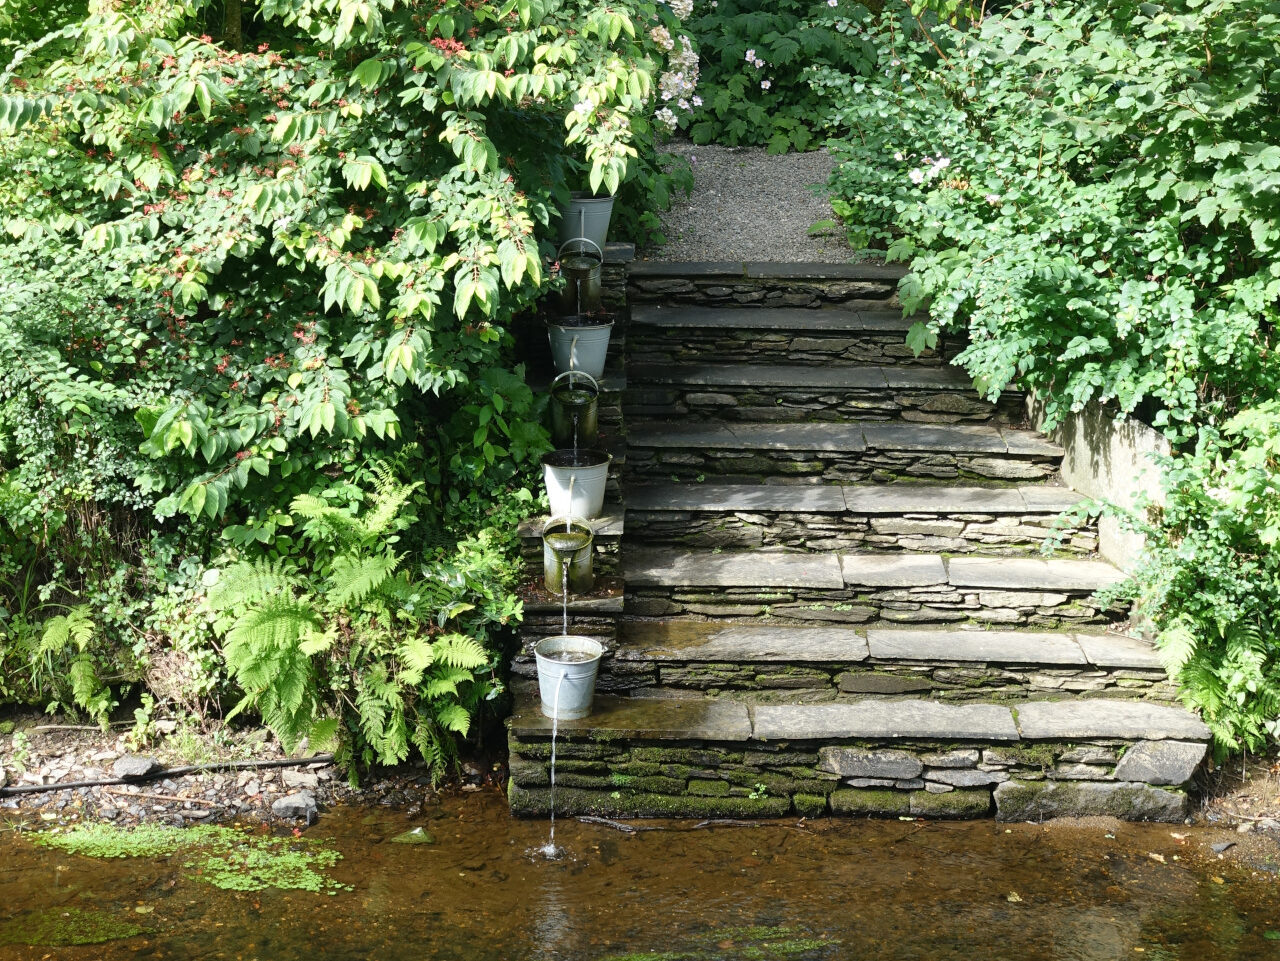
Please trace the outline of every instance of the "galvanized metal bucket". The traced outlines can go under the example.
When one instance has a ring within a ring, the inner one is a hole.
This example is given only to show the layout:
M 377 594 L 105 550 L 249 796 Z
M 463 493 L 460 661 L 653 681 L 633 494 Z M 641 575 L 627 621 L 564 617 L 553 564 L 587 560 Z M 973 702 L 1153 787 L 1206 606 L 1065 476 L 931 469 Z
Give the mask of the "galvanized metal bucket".
M 555 376 L 550 388 L 551 406 L 551 437 L 553 445 L 558 449 L 576 449 L 594 441 L 598 433 L 598 406 L 599 386 L 595 378 L 585 372 L 570 370 Z
M 559 239 L 561 243 L 574 238 L 583 237 L 591 239 L 601 251 L 605 245 L 614 202 L 614 196 L 596 197 L 583 192 L 574 192 L 567 207 L 561 208 L 562 218 L 560 224 Z
M 565 285 L 556 296 L 559 312 L 565 315 L 591 313 L 602 309 L 602 271 L 604 260 L 602 247 L 588 237 L 575 237 L 560 245 L 556 256 L 560 271 L 565 279 Z
M 544 478 L 552 514 L 563 517 L 594 518 L 599 516 L 602 510 L 611 454 L 596 449 L 555 450 L 543 456 Z
M 557 635 L 540 640 L 534 647 L 537 669 L 542 715 L 559 720 L 570 720 L 584 718 L 590 713 L 599 661 L 605 649 L 600 642 L 590 637 L 571 635 Z
M 550 518 L 542 528 L 544 576 L 544 584 L 548 592 L 557 597 L 564 593 L 566 574 L 569 594 L 588 594 L 594 587 L 593 562 L 593 527 L 583 519 L 561 516 Z
M 611 318 L 599 323 L 588 317 L 566 317 L 559 321 L 548 321 L 548 333 L 555 369 L 559 372 L 575 370 L 590 374 L 597 381 L 603 377 L 613 323 Z

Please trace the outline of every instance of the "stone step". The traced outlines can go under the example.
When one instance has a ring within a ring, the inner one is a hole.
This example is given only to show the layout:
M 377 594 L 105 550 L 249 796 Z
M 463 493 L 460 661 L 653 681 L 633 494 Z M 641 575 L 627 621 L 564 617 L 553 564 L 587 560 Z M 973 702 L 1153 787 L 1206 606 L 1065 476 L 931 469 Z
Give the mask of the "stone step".
M 772 482 L 815 483 L 826 481 L 889 481 L 904 477 L 1012 482 L 1045 479 L 1055 475 L 1063 449 L 1035 432 L 991 425 L 936 425 L 848 420 L 842 423 L 718 424 L 639 422 L 628 428 L 629 485 L 644 480 L 714 480 L 756 483 L 767 477 Z
M 850 701 L 871 698 L 928 697 L 946 702 L 991 698 L 1009 700 L 1064 697 L 1116 697 L 1171 702 L 1177 694 L 1149 643 L 1123 635 L 1075 632 L 878 628 L 724 623 L 677 619 L 623 619 L 618 626 L 618 643 L 602 659 L 598 689 L 638 696 L 689 696 L 690 692 L 711 692 L 723 697 L 758 700 Z M 512 666 L 516 675 L 533 676 L 532 657 L 520 656 Z
M 1122 611 L 1096 600 L 1094 592 L 1123 580 L 1123 574 L 1107 562 L 1071 558 L 949 557 L 933 554 L 824 553 L 771 551 L 725 552 L 653 548 L 625 552 L 621 571 L 626 584 L 626 614 L 637 616 L 696 616 L 729 621 L 767 618 L 796 623 L 976 623 L 1055 628 L 1104 623 L 1118 619 Z
M 963 339 L 952 336 L 942 338 L 938 350 L 928 350 L 917 356 L 906 343 L 906 334 L 918 317 L 905 318 L 897 307 L 885 307 L 883 301 L 853 301 L 840 308 L 718 307 L 643 305 L 633 308 L 629 330 L 628 363 L 655 365 L 703 362 L 774 363 L 785 358 L 788 363 L 809 366 L 837 363 L 927 367 L 938 367 L 942 357 L 953 357 L 964 345 Z
M 897 284 L 907 271 L 902 265 L 871 262 L 859 264 L 634 261 L 629 268 L 627 293 L 630 305 L 658 303 L 715 306 L 817 307 L 870 300 L 887 307 L 897 307 Z
M 1191 810 L 1187 789 L 1207 752 L 1208 728 L 1184 708 L 1141 702 L 1106 700 L 1022 703 L 1016 707 L 990 702 L 950 704 L 929 700 L 868 701 L 826 704 L 770 704 L 712 698 L 622 698 L 598 695 L 587 719 L 558 722 L 556 813 L 616 816 L 857 816 L 996 817 L 1002 820 L 1037 819 L 1059 815 L 1105 814 L 1136 820 L 1181 821 Z M 548 815 L 552 722 L 540 714 L 536 696 L 520 695 L 509 725 L 510 803 L 514 814 Z
M 970 376 L 956 367 L 840 365 L 811 366 L 787 364 L 741 363 L 733 364 L 636 364 L 631 367 L 630 385 L 623 398 L 628 417 L 666 419 L 685 416 L 700 421 L 787 421 L 902 420 L 927 423 L 1014 421 L 1024 418 L 1023 398 L 1016 392 L 1005 393 L 997 405 L 985 400 L 974 391 Z
M 1058 553 L 1087 554 L 1097 550 L 1097 531 L 1090 525 L 1057 527 L 1058 516 L 1084 498 L 1070 489 L 1041 486 L 1001 487 L 962 487 L 924 483 L 882 485 L 628 484 L 625 510 L 632 523 L 631 542 L 649 546 L 668 545 L 686 548 L 774 548 L 825 551 L 916 551 L 962 553 L 1018 554 L 1039 550 L 1050 536 L 1059 537 Z

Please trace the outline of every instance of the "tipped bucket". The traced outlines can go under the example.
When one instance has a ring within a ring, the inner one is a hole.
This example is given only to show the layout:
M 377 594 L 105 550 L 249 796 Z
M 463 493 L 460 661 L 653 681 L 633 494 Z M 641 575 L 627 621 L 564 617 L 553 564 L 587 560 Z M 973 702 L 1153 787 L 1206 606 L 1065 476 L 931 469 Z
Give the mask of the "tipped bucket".
M 588 594 L 594 587 L 593 562 L 593 529 L 589 523 L 581 519 L 559 516 L 550 518 L 542 529 L 544 577 L 544 585 L 550 594 L 558 596 L 564 593 L 566 571 L 568 576 L 568 592 L 572 594 Z
M 562 218 L 560 224 L 559 243 L 562 244 L 575 238 L 584 237 L 590 239 L 602 252 L 605 246 L 614 202 L 614 196 L 596 197 L 583 192 L 573 192 L 568 206 L 561 208 Z
M 601 515 L 611 455 L 597 449 L 553 451 L 543 456 L 544 478 L 552 515 L 592 519 Z
M 602 322 L 586 315 L 575 315 L 548 322 L 548 333 L 554 365 L 557 372 L 576 370 L 585 372 L 598 381 L 603 377 L 613 321 L 609 319 Z
M 534 647 L 543 716 L 559 720 L 570 720 L 584 718 L 590 714 L 599 662 L 604 650 L 600 642 L 585 636 L 559 635 L 542 639 Z

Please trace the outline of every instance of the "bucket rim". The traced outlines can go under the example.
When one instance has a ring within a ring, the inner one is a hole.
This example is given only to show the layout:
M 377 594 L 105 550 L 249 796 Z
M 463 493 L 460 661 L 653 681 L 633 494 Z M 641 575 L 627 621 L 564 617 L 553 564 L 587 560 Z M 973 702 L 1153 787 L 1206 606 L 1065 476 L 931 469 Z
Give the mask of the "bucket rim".
M 543 647 L 558 641 L 565 641 L 584 642 L 585 646 L 594 649 L 594 654 L 592 661 L 598 660 L 605 652 L 606 648 L 602 642 L 595 638 L 583 635 L 560 634 L 545 637 L 536 642 L 533 648 L 535 656 L 556 663 L 565 664 L 566 662 L 556 662 L 553 656 L 543 653 Z M 568 662 L 566 663 L 587 665 L 590 661 Z
M 541 462 L 542 466 L 556 470 L 571 470 L 596 468 L 607 465 L 612 461 L 613 457 L 611 453 L 595 448 L 567 448 L 548 452 L 542 455 Z M 577 457 L 585 456 L 593 459 L 593 463 L 564 465 L 550 463 L 548 458 L 552 458 L 559 454 L 568 454 Z
M 593 538 L 595 533 L 594 526 L 590 520 L 576 515 L 554 515 L 545 520 L 542 527 L 541 536 L 545 537 L 548 533 L 552 532 L 557 528 L 563 528 L 567 523 L 571 529 L 579 528 Z
M 587 323 L 574 323 L 570 324 L 560 323 L 558 319 L 548 318 L 546 322 L 549 328 L 554 328 L 562 332 L 598 330 L 610 328 L 615 325 L 615 319 L 612 315 L 597 322 Z M 592 315 L 582 314 L 576 315 L 564 315 L 563 320 L 572 317 L 588 317 Z
M 565 241 L 558 246 L 556 258 L 558 262 L 563 259 L 565 249 L 573 244 L 585 244 L 594 249 L 594 253 L 587 250 L 573 252 L 581 256 L 595 257 L 602 265 L 604 261 L 604 254 L 601 246 L 589 237 L 579 236 Z
M 579 377 L 585 378 L 590 382 L 590 386 L 598 396 L 600 392 L 598 380 L 586 371 L 571 369 L 563 372 L 555 376 L 551 382 L 549 392 L 554 393 L 558 383 L 562 378 L 569 377 L 568 389 L 574 389 L 572 377 L 575 375 Z

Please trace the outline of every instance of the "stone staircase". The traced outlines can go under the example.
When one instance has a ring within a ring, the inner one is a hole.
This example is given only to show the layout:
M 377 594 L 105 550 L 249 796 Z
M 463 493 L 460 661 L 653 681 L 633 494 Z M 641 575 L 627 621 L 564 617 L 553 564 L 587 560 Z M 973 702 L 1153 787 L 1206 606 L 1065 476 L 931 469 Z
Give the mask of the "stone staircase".
M 1061 449 L 1024 425 L 1021 397 L 988 404 L 948 361 L 957 343 L 917 357 L 902 342 L 908 325 L 893 296 L 899 272 L 884 265 L 638 264 L 630 270 L 630 319 L 609 399 L 626 442 L 618 504 L 596 524 L 600 590 L 570 603 L 571 631 L 600 637 L 607 645 L 591 717 L 559 725 L 556 812 L 649 816 L 901 815 L 1035 819 L 1062 814 L 1109 814 L 1132 819 L 1180 820 L 1189 813 L 1188 785 L 1206 753 L 1207 728 L 1174 703 L 1175 692 L 1148 645 L 1116 631 L 1126 612 L 1093 596 L 1123 575 L 1096 555 L 1097 531 L 1056 520 L 1081 498 L 1056 482 Z M 524 679 L 510 726 L 512 811 L 548 814 L 551 723 L 538 712 L 536 685 Z M 560 604 L 531 590 L 526 600 L 526 644 L 560 629 Z M 531 575 L 541 562 L 533 526 L 527 529 Z M 517 677 L 532 678 L 531 660 L 523 653 L 513 665 Z

